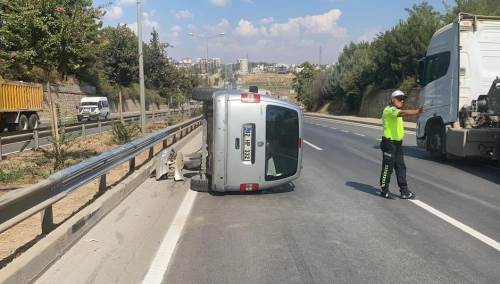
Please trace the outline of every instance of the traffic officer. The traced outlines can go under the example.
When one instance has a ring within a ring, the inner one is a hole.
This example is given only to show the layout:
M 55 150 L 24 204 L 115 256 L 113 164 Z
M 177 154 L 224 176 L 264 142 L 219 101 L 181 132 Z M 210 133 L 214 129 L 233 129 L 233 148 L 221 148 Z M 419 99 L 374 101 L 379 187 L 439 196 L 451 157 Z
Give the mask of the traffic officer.
M 382 117 L 383 123 L 383 137 L 380 146 L 383 153 L 382 170 L 380 180 L 381 192 L 381 196 L 392 200 L 392 196 L 389 189 L 390 181 L 393 169 L 395 169 L 398 184 L 401 194 L 400 199 L 412 199 L 416 195 L 408 189 L 406 178 L 406 167 L 404 161 L 402 144 L 404 136 L 404 131 L 403 116 L 417 116 L 423 112 L 423 108 L 402 110 L 402 108 L 407 97 L 402 91 L 396 90 L 391 95 L 391 100 L 389 105 L 384 108 Z

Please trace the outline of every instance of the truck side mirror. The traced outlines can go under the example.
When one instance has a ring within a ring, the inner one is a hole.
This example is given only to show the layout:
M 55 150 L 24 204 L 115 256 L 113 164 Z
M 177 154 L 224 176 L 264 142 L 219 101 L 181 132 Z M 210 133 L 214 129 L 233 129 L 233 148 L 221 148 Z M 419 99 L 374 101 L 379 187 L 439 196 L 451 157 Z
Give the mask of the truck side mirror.
M 416 79 L 417 83 L 422 87 L 425 86 L 425 57 L 418 61 L 418 67 Z

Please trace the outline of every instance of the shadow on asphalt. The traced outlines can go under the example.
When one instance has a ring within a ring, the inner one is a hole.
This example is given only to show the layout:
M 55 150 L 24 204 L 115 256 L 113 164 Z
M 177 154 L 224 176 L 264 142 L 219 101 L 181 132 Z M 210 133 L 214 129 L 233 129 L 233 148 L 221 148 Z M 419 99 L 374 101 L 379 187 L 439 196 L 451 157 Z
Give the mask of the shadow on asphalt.
M 452 167 L 487 180 L 496 184 L 500 184 L 500 168 L 498 168 L 498 162 L 491 161 L 482 159 L 462 158 L 455 158 L 443 160 L 439 160 L 431 158 L 429 154 L 425 151 L 421 149 L 416 146 L 404 146 L 404 152 L 405 156 L 409 156 L 415 158 L 428 161 L 432 161 L 437 163 L 441 163 Z
M 404 155 L 418 159 L 440 163 L 453 167 L 457 169 L 479 177 L 487 180 L 496 184 L 500 184 L 500 169 L 498 166 L 498 162 L 483 159 L 463 158 L 455 157 L 457 158 L 446 159 L 442 160 L 431 158 L 429 154 L 424 150 L 415 146 L 403 146 Z M 374 149 L 380 149 L 379 144 L 373 146 Z
M 292 182 L 286 184 L 272 188 L 254 192 L 240 192 L 236 191 L 232 192 L 219 192 L 209 191 L 210 195 L 215 196 L 239 195 L 245 196 L 246 195 L 252 195 L 273 194 L 277 194 L 293 192 L 295 189 L 295 184 Z
M 356 190 L 369 194 L 379 197 L 380 197 L 379 193 L 377 193 L 381 190 L 370 185 L 365 184 L 351 181 L 347 181 L 345 185 L 350 187 Z

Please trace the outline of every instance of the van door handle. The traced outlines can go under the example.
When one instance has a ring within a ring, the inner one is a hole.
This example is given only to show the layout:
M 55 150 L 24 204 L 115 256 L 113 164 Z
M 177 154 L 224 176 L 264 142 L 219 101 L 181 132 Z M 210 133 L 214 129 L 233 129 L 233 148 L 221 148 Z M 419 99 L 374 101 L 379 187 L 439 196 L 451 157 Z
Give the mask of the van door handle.
M 240 139 L 239 138 L 235 138 L 235 148 L 236 150 L 240 149 Z

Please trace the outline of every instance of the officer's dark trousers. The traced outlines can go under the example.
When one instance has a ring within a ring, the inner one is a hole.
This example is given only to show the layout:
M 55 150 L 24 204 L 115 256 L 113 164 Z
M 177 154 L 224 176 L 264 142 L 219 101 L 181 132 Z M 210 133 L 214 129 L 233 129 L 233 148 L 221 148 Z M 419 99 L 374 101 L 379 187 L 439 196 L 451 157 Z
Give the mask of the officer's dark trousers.
M 404 160 L 404 155 L 402 147 L 402 141 L 395 141 L 387 139 L 384 136 L 380 145 L 383 155 L 382 170 L 380 180 L 380 185 L 383 190 L 389 190 L 390 181 L 393 170 L 394 169 L 396 173 L 398 185 L 402 194 L 408 190 L 406 178 L 406 168 Z

